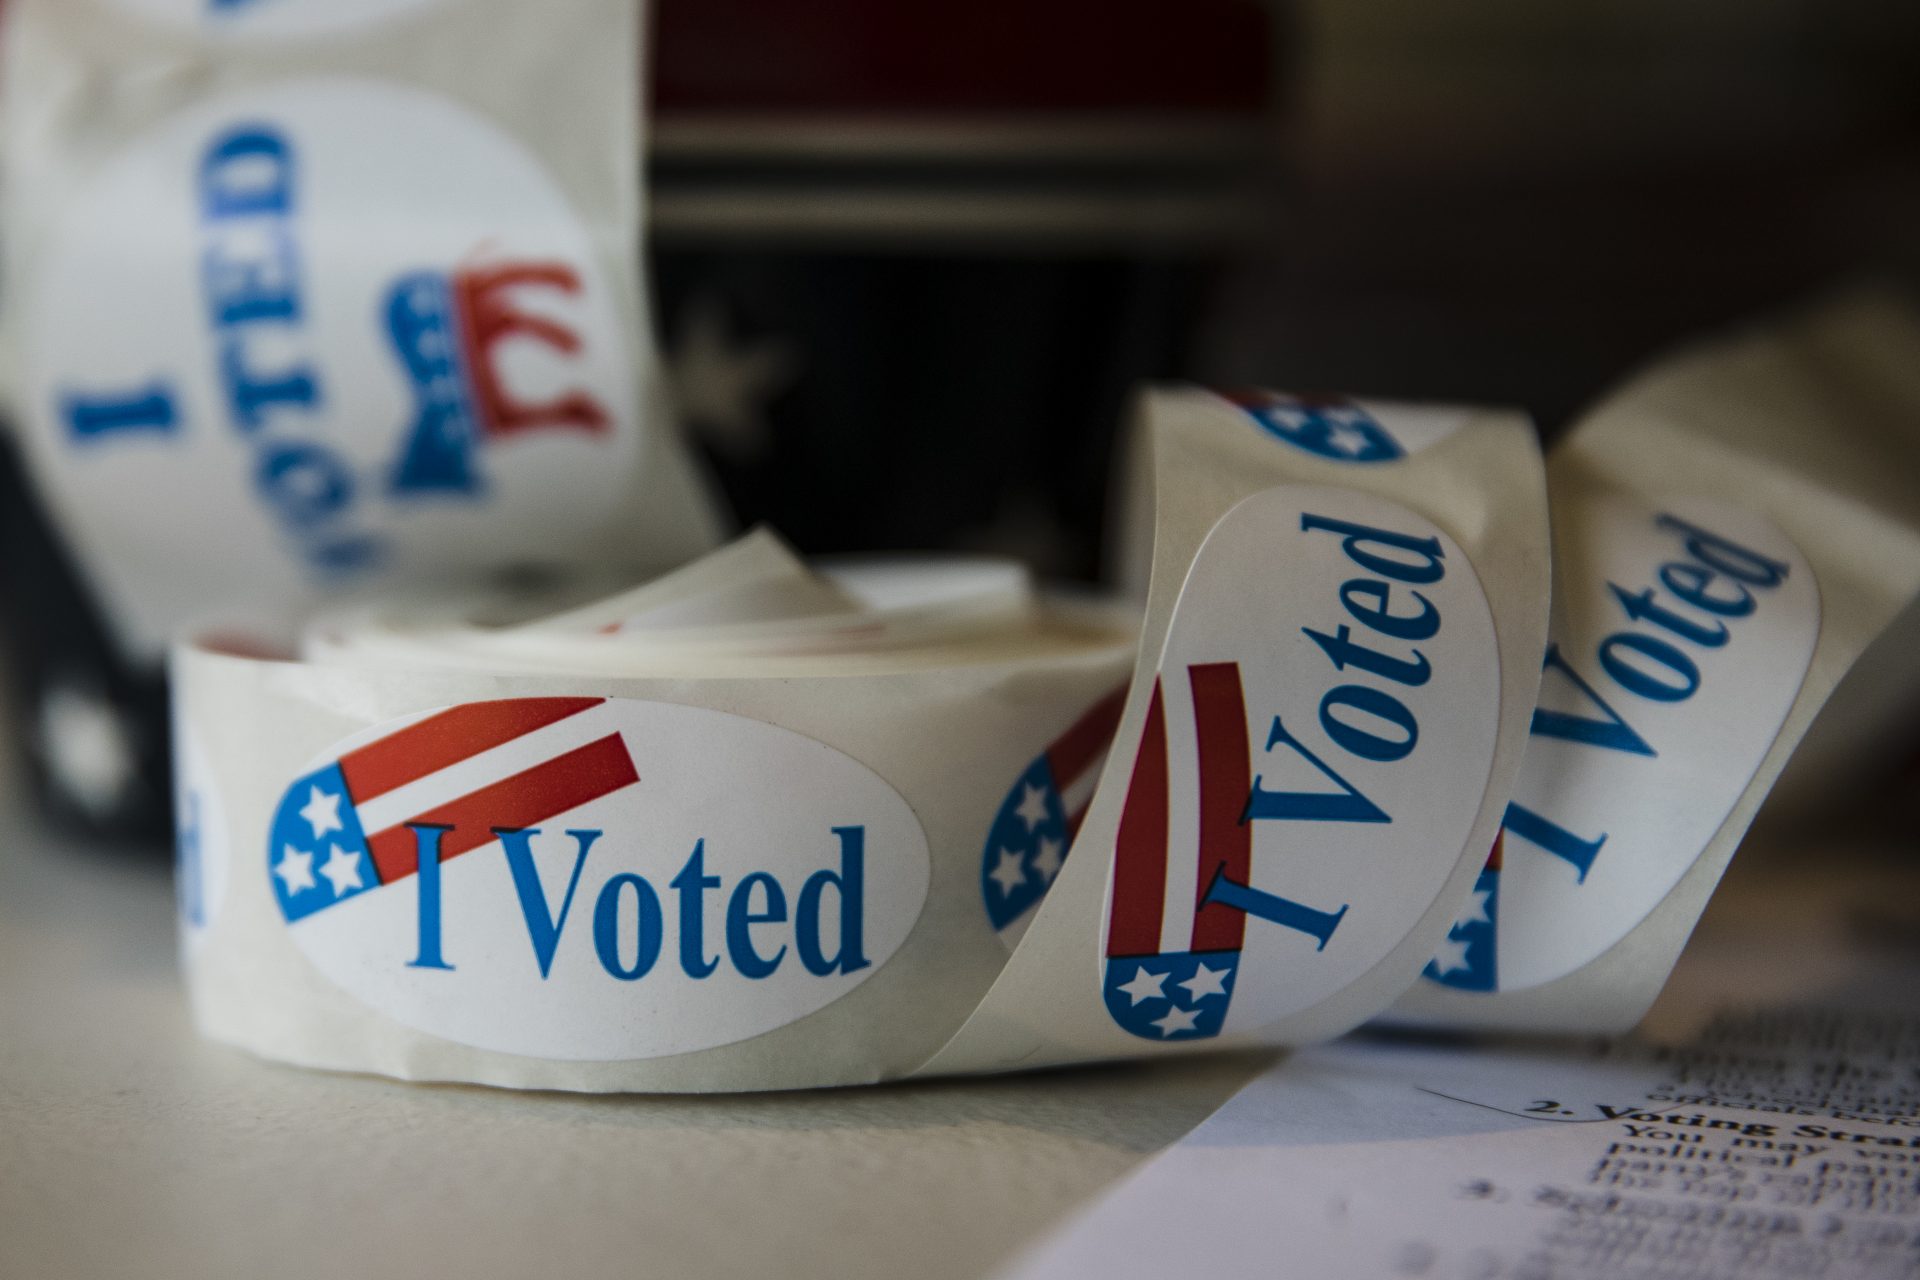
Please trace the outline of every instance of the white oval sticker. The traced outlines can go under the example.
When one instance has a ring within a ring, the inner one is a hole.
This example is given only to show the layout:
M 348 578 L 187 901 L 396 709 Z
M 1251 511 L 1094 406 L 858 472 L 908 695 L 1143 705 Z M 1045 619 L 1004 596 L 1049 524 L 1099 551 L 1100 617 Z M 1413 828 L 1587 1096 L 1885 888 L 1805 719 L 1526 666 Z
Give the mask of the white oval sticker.
M 652 1058 L 733 1043 L 791 1023 L 839 999 L 875 973 L 906 940 L 921 912 L 931 875 L 926 837 L 910 807 L 884 780 L 848 756 L 800 734 L 728 713 L 670 704 L 575 696 L 470 703 L 382 725 L 343 742 L 288 788 L 274 820 L 265 869 L 294 940 L 317 968 L 369 1006 L 410 1027 L 471 1046 L 558 1060 Z
M 1500 704 L 1499 662 L 1491 612 L 1466 553 L 1430 521 L 1388 500 L 1344 489 L 1291 486 L 1264 491 L 1236 505 L 1211 530 L 1188 574 L 1173 616 L 1120 821 L 1108 902 L 1103 989 L 1110 1016 L 1132 1035 L 1168 1042 L 1256 1029 L 1325 1000 L 1373 968 L 1403 941 L 1458 865 L 1489 782 Z
M 376 25 L 440 2 L 436 0 L 115 0 L 124 10 L 171 25 L 189 27 L 213 36 L 227 38 L 284 38 L 336 33 Z
M 1580 574 L 1558 574 L 1554 623 L 1526 757 L 1493 855 L 1426 977 L 1456 989 L 1481 992 L 1518 990 L 1558 979 L 1590 963 L 1627 935 L 1671 892 L 1720 828 L 1775 740 L 1804 679 L 1819 634 L 1821 602 L 1812 571 L 1793 544 L 1769 521 L 1730 504 L 1690 498 L 1652 507 L 1608 497 L 1569 511 L 1557 526 L 1565 563 L 1580 566 Z
M 632 353 L 612 287 L 602 276 L 589 234 L 547 172 L 512 139 L 440 96 L 365 81 L 323 80 L 245 91 L 184 111 L 107 163 L 76 197 L 36 271 L 24 369 L 30 435 L 66 521 L 122 617 L 157 644 L 181 618 L 238 596 L 262 610 L 294 611 L 324 590 L 566 556 L 601 530 L 630 484 L 639 446 Z

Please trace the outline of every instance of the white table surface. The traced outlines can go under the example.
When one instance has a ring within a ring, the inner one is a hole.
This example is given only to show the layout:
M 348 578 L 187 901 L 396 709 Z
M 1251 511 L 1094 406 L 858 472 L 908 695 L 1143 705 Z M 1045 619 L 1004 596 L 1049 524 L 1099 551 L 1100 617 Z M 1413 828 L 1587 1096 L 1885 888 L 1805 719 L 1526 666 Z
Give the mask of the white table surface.
M 434 1276 L 542 1280 L 573 1275 L 768 1277 L 977 1277 L 1207 1114 L 1272 1057 L 1256 1055 L 1014 1078 L 787 1094 L 660 1098 L 525 1094 L 475 1087 L 423 1086 L 276 1066 L 198 1039 L 190 1027 L 176 967 L 168 870 L 153 856 L 73 848 L 17 820 L 0 826 L 0 1278 Z

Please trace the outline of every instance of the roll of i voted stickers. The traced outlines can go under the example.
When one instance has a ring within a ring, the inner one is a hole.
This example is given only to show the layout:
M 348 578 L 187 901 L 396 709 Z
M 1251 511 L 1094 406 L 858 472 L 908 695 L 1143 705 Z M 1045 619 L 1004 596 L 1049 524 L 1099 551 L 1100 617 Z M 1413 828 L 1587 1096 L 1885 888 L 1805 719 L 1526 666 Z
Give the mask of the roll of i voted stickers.
M 977 857 L 1013 761 L 1031 757 L 1123 682 L 1134 652 L 1132 619 L 1104 609 L 1043 603 L 1009 566 L 949 561 L 850 565 L 814 574 L 763 532 L 633 593 L 545 610 L 526 600 L 372 609 L 315 623 L 302 662 L 241 657 L 216 642 L 179 649 L 173 671 L 180 715 L 203 721 L 232 829 L 249 832 L 221 914 L 187 955 L 195 1013 L 208 1033 L 284 1060 L 412 1077 L 583 1089 L 748 1089 L 847 1083 L 906 1075 L 937 1050 L 1004 962 L 1007 951 L 981 909 Z
M 1192 390 L 1147 396 L 1142 413 L 1159 459 L 1159 563 L 1148 613 L 1039 595 L 1013 565 L 922 558 L 809 567 L 763 530 L 660 579 L 598 598 L 460 598 L 369 605 L 315 621 L 297 654 L 267 659 L 211 637 L 175 649 L 176 705 L 200 736 L 233 851 L 225 904 L 185 955 L 196 1019 L 209 1035 L 276 1059 L 411 1078 L 589 1090 L 720 1090 L 801 1087 L 1317 1038 L 1372 1017 L 1419 975 L 1480 868 L 1518 765 L 1546 636 L 1540 457 L 1522 416 L 1463 409 L 1447 434 L 1395 459 L 1342 460 L 1278 437 L 1234 400 Z
M 657 370 L 639 296 L 635 6 L 615 0 L 573 0 L 529 14 L 488 0 L 265 1 L 197 9 L 151 0 L 10 6 L 7 80 L 13 277 L 10 328 L 22 431 L 35 474 L 130 654 L 154 654 L 184 618 L 240 608 L 283 620 L 333 596 L 478 575 L 505 567 L 574 565 L 602 558 L 657 568 L 687 560 L 716 541 L 716 523 L 660 402 Z M 280 44 L 210 38 L 177 46 L 123 19 L 128 6 L 192 31 L 282 33 Z M 557 64 L 572 69 L 566 86 L 549 84 Z M 155 74 L 184 62 L 194 76 Z
M 1556 552 L 1555 611 L 1526 758 L 1489 861 L 1444 942 L 1393 1017 L 1436 1024 L 1567 1031 L 1624 1030 L 1651 1004 L 1760 802 L 1841 674 L 1920 589 L 1920 507 L 1910 487 L 1920 452 L 1911 424 L 1920 393 L 1911 376 L 1920 330 L 1911 312 L 1886 298 L 1858 298 L 1769 331 L 1705 348 L 1655 369 L 1600 406 L 1553 453 L 1548 468 Z

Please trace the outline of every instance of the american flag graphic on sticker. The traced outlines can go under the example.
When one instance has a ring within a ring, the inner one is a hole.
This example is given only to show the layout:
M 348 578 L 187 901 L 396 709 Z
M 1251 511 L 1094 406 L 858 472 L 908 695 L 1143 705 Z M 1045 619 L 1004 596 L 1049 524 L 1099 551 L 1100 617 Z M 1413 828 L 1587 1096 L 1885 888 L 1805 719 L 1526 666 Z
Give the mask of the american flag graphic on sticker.
M 593 696 L 554 696 L 466 703 L 387 722 L 337 745 L 287 786 L 270 829 L 265 870 L 292 938 L 320 971 L 362 1001 L 412 1027 L 475 1047 L 561 1059 L 598 1060 L 660 1056 L 735 1042 L 802 1018 L 870 979 L 908 938 L 924 904 L 931 870 L 925 835 L 908 803 L 880 776 L 836 748 L 779 726 L 706 708 Z
M 1232 994 L 1245 934 L 1245 912 L 1206 898 L 1223 883 L 1245 885 L 1250 875 L 1252 828 L 1242 820 L 1252 778 L 1246 718 L 1238 664 L 1216 663 L 1189 667 L 1172 698 L 1177 738 L 1192 749 L 1178 762 L 1169 758 L 1167 681 L 1157 679 L 1118 832 L 1108 926 L 1106 1000 L 1113 1019 L 1135 1035 L 1157 1039 L 1201 1038 L 1219 1035 Z M 1172 768 L 1197 781 L 1198 809 L 1183 823 L 1170 823 Z
M 1033 913 L 1058 876 L 1088 808 L 1124 706 L 1125 687 L 1112 690 L 1057 737 L 1026 768 L 1008 792 L 989 831 L 982 856 L 981 891 L 989 921 L 1009 950 L 1018 943 Z
M 525 699 L 468 704 L 430 715 L 352 751 L 295 782 L 282 801 L 273 828 L 272 879 L 282 914 L 290 923 L 418 873 L 418 829 L 444 828 L 438 842 L 441 863 L 498 841 L 493 828 L 529 828 L 640 780 L 618 734 L 602 734 L 529 760 L 513 744 L 607 701 L 599 697 Z
M 1340 463 L 1373 464 L 1397 462 L 1452 435 L 1473 416 L 1473 411 L 1462 407 L 1363 400 L 1338 395 L 1298 394 L 1256 389 L 1229 389 L 1216 392 L 1220 399 L 1241 411 L 1269 436 L 1316 457 Z

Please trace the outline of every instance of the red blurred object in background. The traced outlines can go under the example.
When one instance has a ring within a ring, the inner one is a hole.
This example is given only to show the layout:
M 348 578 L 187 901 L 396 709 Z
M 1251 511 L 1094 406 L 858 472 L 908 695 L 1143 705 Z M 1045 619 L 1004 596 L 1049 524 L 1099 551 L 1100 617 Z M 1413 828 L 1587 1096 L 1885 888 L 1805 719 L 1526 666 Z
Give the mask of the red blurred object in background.
M 989 0 L 929 0 L 905 5 L 889 0 L 816 0 L 801 9 L 779 0 L 663 0 L 655 19 L 655 106 L 664 120 L 683 114 L 766 111 L 783 113 L 1128 112 L 1133 111 L 1259 113 L 1269 102 L 1271 25 L 1268 6 L 1236 0 Z

